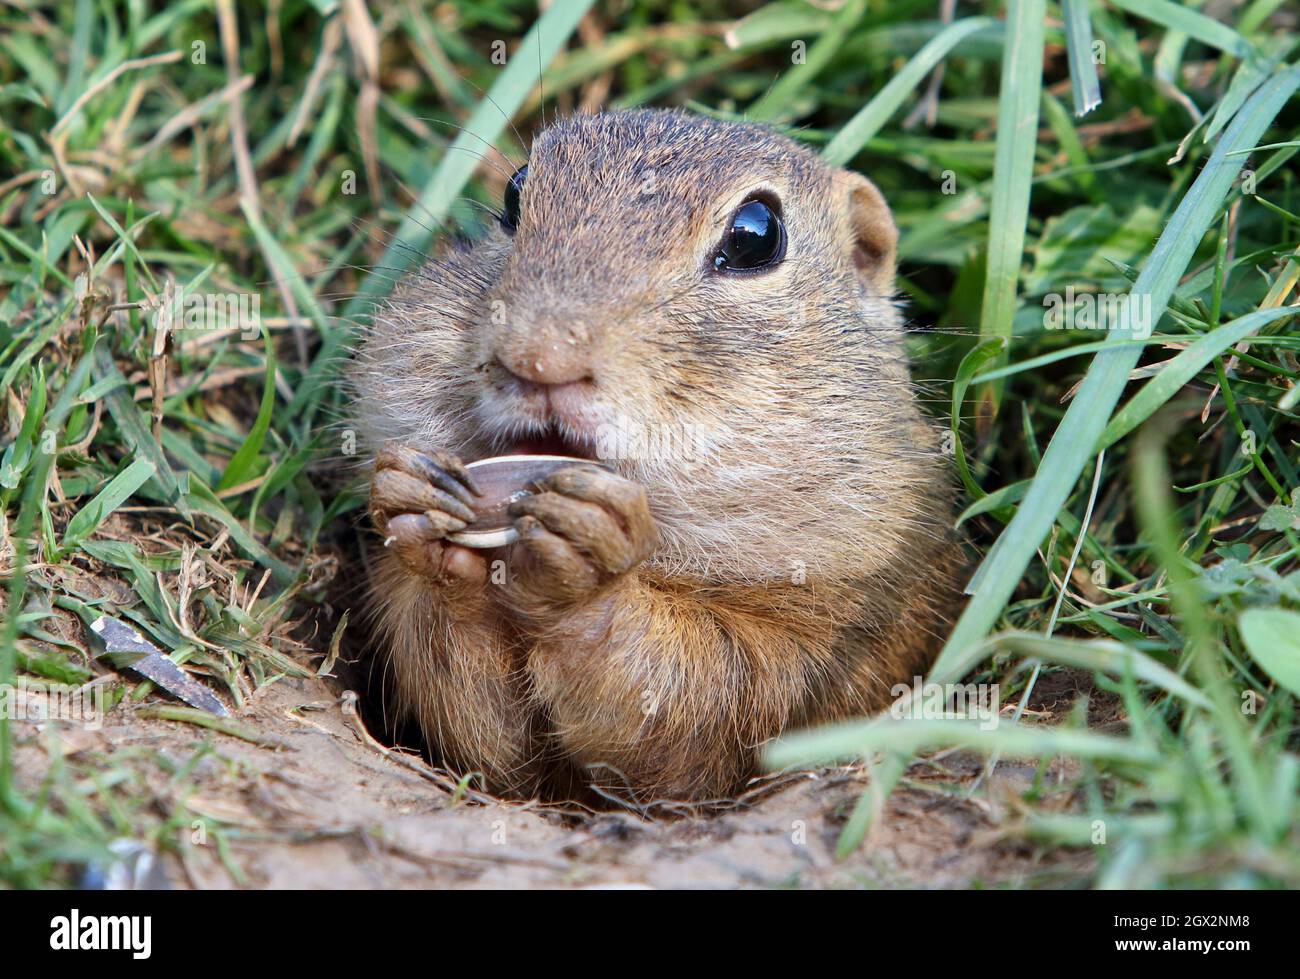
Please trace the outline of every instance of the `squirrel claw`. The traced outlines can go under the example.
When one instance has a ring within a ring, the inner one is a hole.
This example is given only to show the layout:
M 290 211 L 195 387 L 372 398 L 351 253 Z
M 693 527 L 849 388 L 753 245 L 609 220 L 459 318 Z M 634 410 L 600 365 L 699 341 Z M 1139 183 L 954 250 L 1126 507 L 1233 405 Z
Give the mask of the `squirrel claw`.
M 435 488 L 454 497 L 467 508 L 471 508 L 481 491 L 468 469 L 456 456 L 444 452 L 418 450 L 408 446 L 399 445 L 387 447 L 380 452 L 376 459 L 376 471 L 387 469 L 402 471 L 425 480 Z
M 557 471 L 538 483 L 539 492 L 516 501 L 509 510 L 521 539 L 516 546 L 521 580 L 528 591 L 570 601 L 615 577 L 631 571 L 651 554 L 657 535 L 643 487 L 612 473 L 580 468 Z
M 462 479 L 465 471 L 459 459 L 443 453 L 426 453 L 403 445 L 383 449 L 376 458 L 370 489 L 370 510 L 375 527 L 384 537 L 384 547 L 394 552 L 408 569 L 419 576 L 436 580 L 443 577 L 447 535 L 464 529 L 476 516 L 468 501 L 473 501 L 472 479 Z

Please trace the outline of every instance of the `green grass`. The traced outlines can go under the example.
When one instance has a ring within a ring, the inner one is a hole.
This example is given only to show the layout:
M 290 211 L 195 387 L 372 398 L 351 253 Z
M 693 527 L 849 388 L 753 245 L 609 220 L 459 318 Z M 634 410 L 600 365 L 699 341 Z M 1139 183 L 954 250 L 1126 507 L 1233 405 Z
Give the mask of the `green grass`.
M 1081 709 L 1050 730 L 1023 717 L 982 734 L 953 721 L 860 722 L 786 739 L 772 761 L 867 756 L 883 788 L 902 783 L 910 752 L 960 743 L 990 755 L 1078 757 L 1082 773 L 1066 787 L 1039 784 L 1028 795 L 1024 830 L 1049 845 L 1093 846 L 1098 886 L 1298 885 L 1300 742 L 1295 709 L 1300 687 L 1299 339 L 1289 312 L 1300 267 L 1298 37 L 1277 27 L 1277 0 L 1241 4 L 1232 24 L 1172 2 L 1087 2 L 1038 2 L 963 4 L 953 25 L 936 22 L 933 0 L 849 0 L 844 5 L 633 2 L 574 31 L 587 3 L 556 3 L 537 26 L 534 5 L 512 2 L 370 4 L 373 22 L 344 31 L 337 2 L 110 4 L 71 2 L 0 9 L 0 560 L 5 570 L 0 684 L 20 675 L 75 687 L 94 675 L 79 626 L 104 610 L 127 618 L 236 702 L 269 678 L 309 670 L 292 623 L 325 597 L 321 581 L 358 508 L 336 372 L 356 319 L 448 227 L 474 233 L 541 121 L 588 103 L 674 105 L 786 127 L 837 163 L 861 169 L 885 190 L 902 228 L 900 286 L 915 327 L 911 351 L 938 413 L 952 405 L 964 523 L 980 568 L 934 677 L 1001 682 L 1005 700 L 1025 706 L 1045 673 L 1088 670 L 1127 722 L 1106 732 L 1088 729 Z M 117 835 L 171 847 L 185 814 L 142 805 L 141 772 L 162 762 L 127 752 L 61 761 L 37 786 L 14 770 L 13 726 L 0 720 L 0 881 L 22 886 L 69 881 Z M 1044 298 L 1067 290 L 1150 295 L 1155 332 L 1046 330 Z M 162 355 L 156 308 L 211 294 L 258 300 L 265 335 L 188 328 L 182 314 Z M 867 798 L 851 818 L 841 847 L 850 849 L 870 825 L 879 799 Z M 913 111 L 942 63 L 933 127 Z M 111 698 L 149 696 L 149 685 L 110 673 Z M 220 13 L 236 16 L 237 66 L 222 47 Z M 196 565 L 218 569 L 201 587 L 181 590 Z M 493 63 L 496 40 L 510 48 L 508 65 Z

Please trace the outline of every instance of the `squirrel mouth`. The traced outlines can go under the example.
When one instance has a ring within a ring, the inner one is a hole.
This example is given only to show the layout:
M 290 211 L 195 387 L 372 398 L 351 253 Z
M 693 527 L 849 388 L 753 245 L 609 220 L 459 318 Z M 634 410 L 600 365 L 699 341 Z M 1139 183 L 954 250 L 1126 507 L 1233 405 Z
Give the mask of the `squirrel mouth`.
M 565 433 L 553 426 L 541 434 L 513 442 L 506 447 L 506 454 L 546 455 L 565 456 L 595 460 L 594 445 L 584 438 Z

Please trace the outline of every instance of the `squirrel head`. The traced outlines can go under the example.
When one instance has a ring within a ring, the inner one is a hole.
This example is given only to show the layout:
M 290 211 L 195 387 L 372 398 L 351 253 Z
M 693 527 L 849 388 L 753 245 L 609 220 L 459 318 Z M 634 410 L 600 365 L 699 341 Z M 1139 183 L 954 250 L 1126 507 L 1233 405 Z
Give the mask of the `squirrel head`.
M 669 111 L 648 110 L 572 117 L 538 135 L 525 166 L 509 182 L 502 219 L 476 244 L 429 263 L 377 313 L 353 374 L 359 401 L 358 421 L 370 445 L 398 439 L 458 453 L 468 460 L 506 452 L 543 451 L 600 458 L 647 488 L 663 543 L 654 560 L 664 571 L 720 581 L 780 580 L 798 562 L 808 573 L 852 577 L 885 567 L 916 534 L 938 535 L 933 501 L 946 481 L 936 457 L 937 439 L 917 411 L 903 353 L 901 315 L 892 299 L 897 232 L 884 197 L 866 177 L 828 165 L 804 146 L 762 127 Z
M 787 330 L 792 323 L 821 316 L 826 300 L 887 299 L 893 288 L 896 229 L 882 196 L 863 176 L 829 168 L 805 148 L 764 128 L 667 112 L 651 111 L 575 117 L 546 130 L 533 145 L 529 161 L 510 181 L 500 230 L 503 264 L 489 300 L 498 312 L 485 336 L 484 355 L 516 376 L 550 385 L 590 379 L 598 388 L 625 357 L 653 363 L 644 342 L 661 349 L 673 337 L 700 344 L 749 348 Z

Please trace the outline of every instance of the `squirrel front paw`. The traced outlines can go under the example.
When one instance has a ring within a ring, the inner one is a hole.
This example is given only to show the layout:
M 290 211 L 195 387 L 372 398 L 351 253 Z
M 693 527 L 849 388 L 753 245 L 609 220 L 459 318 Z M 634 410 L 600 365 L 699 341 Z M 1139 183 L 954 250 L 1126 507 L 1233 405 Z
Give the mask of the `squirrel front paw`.
M 375 527 L 385 538 L 385 544 L 411 572 L 435 582 L 481 582 L 486 579 L 487 569 L 484 557 L 468 549 L 445 542 L 445 536 L 465 528 L 475 517 L 471 504 L 479 489 L 459 458 L 447 453 L 423 451 L 400 445 L 383 448 L 376 458 L 370 489 L 370 513 Z
M 509 511 L 519 536 L 512 557 L 517 583 L 526 598 L 570 603 L 639 565 L 652 553 L 657 541 L 657 532 L 643 487 L 608 471 L 586 467 L 557 470 L 539 482 L 537 492 L 514 503 Z

